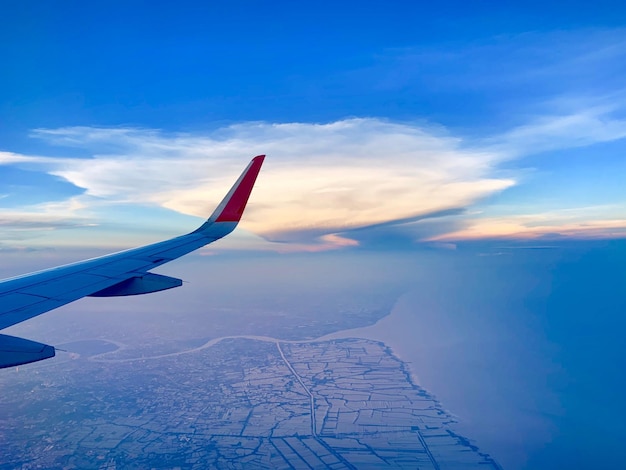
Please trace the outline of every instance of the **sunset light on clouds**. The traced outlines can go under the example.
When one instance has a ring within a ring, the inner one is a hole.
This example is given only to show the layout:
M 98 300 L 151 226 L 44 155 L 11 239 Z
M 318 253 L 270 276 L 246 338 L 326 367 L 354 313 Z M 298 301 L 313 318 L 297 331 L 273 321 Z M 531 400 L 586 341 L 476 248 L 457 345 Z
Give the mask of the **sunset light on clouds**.
M 494 237 L 533 238 L 556 233 L 578 237 L 611 237 L 626 224 L 616 216 L 621 207 L 608 208 L 600 219 L 596 210 L 564 208 L 536 214 L 510 214 L 507 218 L 488 217 L 488 207 L 478 216 L 472 215 L 472 205 L 524 181 L 526 167 L 502 169 L 502 165 L 535 153 L 621 139 L 626 127 L 621 121 L 581 115 L 549 117 L 482 140 L 454 136 L 440 127 L 387 121 L 379 119 L 348 119 L 325 124 L 286 123 L 272 124 L 261 122 L 237 124 L 205 133 L 174 133 L 138 128 L 106 128 L 76 127 L 33 130 L 32 137 L 44 141 L 57 155 L 68 147 L 82 151 L 87 157 L 49 157 L 4 152 L 0 157 L 1 164 L 43 172 L 61 179 L 82 191 L 63 202 L 38 204 L 5 212 L 3 226 L 19 225 L 33 219 L 63 226 L 75 218 L 78 225 L 98 225 L 120 205 L 157 206 L 204 218 L 220 199 L 245 160 L 241 156 L 266 152 L 270 158 L 242 227 L 271 241 L 286 241 L 338 248 L 357 244 L 335 234 L 383 223 L 403 224 L 405 220 L 447 210 L 458 209 L 457 222 L 465 227 L 458 231 L 433 234 L 431 240 L 457 240 Z M 578 223 L 569 222 L 573 211 L 578 213 Z
M 13 326 L 22 336 L 54 342 L 108 340 L 122 355 L 133 356 L 132 341 L 140 343 L 141 361 L 101 362 L 69 358 L 3 375 L 1 410 L 15 410 L 10 426 L 0 414 L 0 454 L 23 432 L 13 448 L 18 457 L 32 440 L 21 416 L 21 399 L 54 390 L 61 398 L 31 406 L 33 422 L 44 424 L 48 437 L 61 428 L 56 417 L 37 414 L 59 409 L 58 403 L 105 403 L 83 389 L 93 376 L 112 378 L 129 372 L 129 390 L 136 391 L 135 377 L 153 384 L 146 371 L 175 371 L 189 357 L 219 361 L 213 370 L 202 361 L 188 381 L 222 369 L 222 359 L 240 373 L 245 357 L 285 359 L 296 340 L 334 342 L 334 333 L 363 334 L 391 354 L 426 388 L 462 427 L 463 442 L 491 455 L 507 469 L 616 468 L 625 460 L 626 409 L 624 400 L 626 217 L 626 8 L 618 2 L 517 2 L 405 1 L 367 2 L 147 1 L 61 2 L 27 0 L 0 5 L 0 279 L 166 240 L 194 231 L 211 215 L 253 156 L 266 154 L 239 226 L 231 234 L 154 270 L 186 281 L 180 288 L 131 298 L 83 299 Z M 42 461 L 65 446 L 78 449 L 70 435 L 33 458 L 11 461 L 46 468 L 92 468 L 75 460 Z M 40 373 L 53 370 L 64 380 L 79 376 L 76 399 L 66 400 L 61 386 L 39 387 Z M 320 398 L 299 392 L 306 403 L 299 417 L 312 415 Z M 181 380 L 168 379 L 149 390 L 171 388 L 178 404 Z M 224 339 L 224 357 L 200 345 Z M 22 302 L 29 293 L 9 292 L 4 303 Z M 190 420 L 182 414 L 176 423 L 201 422 L 206 405 Z M 138 403 L 134 392 L 119 395 L 125 403 Z M 149 411 L 145 423 L 165 414 Z M 112 451 L 97 465 L 120 457 Z M 306 433 L 315 434 L 315 423 L 306 422 Z M 142 361 L 154 352 L 160 361 Z
M 193 107 L 189 112 L 165 113 L 156 107 L 138 117 L 139 108 L 129 105 L 127 112 L 113 118 L 102 110 L 100 118 L 73 118 L 71 108 L 60 118 L 46 112 L 14 129 L 0 151 L 0 168 L 10 172 L 0 191 L 3 196 L 2 229 L 4 244 L 24 234 L 36 246 L 56 243 L 37 236 L 33 229 L 92 227 L 81 243 L 94 246 L 111 239 L 100 230 L 112 223 L 131 229 L 140 240 L 142 230 L 154 230 L 152 214 L 160 218 L 158 226 L 175 230 L 184 219 L 174 213 L 206 218 L 250 156 L 268 154 L 267 163 L 241 228 L 266 239 L 265 249 L 272 249 L 272 242 L 285 242 L 302 247 L 351 247 L 365 242 L 352 240 L 348 232 L 383 223 L 395 224 L 415 241 L 490 238 L 535 238 L 557 233 L 577 237 L 611 237 L 621 228 L 626 202 L 619 174 L 626 166 L 620 157 L 626 134 L 626 92 L 615 77 L 626 54 L 623 30 L 614 27 L 535 32 L 488 37 L 463 44 L 427 42 L 421 45 L 402 42 L 372 49 L 370 60 L 330 70 L 314 85 L 304 76 L 301 91 L 285 90 L 282 80 L 252 74 L 246 79 L 288 93 L 274 103 L 240 115 L 241 105 L 214 121 L 198 115 L 198 103 L 181 91 L 180 102 Z M 213 75 L 205 85 L 190 81 L 188 92 L 206 94 L 222 86 L 226 96 L 248 96 L 247 88 L 229 89 L 224 77 Z M 455 211 L 440 227 L 412 236 L 415 226 L 406 221 L 442 211 Z M 330 87 L 326 98 L 344 103 L 333 108 L 314 102 L 295 108 L 285 105 L 294 92 L 304 99 L 314 99 L 320 86 Z M 4 94 L 20 86 L 5 76 Z M 150 103 L 152 90 L 155 84 L 138 88 Z M 100 94 L 117 93 L 119 84 L 112 82 Z M 560 47 L 548 50 L 540 45 L 553 41 Z M 171 97 L 158 106 L 174 107 Z M 86 67 L 80 74 L 97 73 Z M 137 69 L 131 81 L 141 78 Z M 601 213 L 588 207 L 604 207 Z M 28 54 L 19 60 L 28 64 Z M 352 99 L 361 96 L 358 107 Z M 142 228 L 141 217 L 150 227 Z M 359 47 L 348 40 L 348 48 Z

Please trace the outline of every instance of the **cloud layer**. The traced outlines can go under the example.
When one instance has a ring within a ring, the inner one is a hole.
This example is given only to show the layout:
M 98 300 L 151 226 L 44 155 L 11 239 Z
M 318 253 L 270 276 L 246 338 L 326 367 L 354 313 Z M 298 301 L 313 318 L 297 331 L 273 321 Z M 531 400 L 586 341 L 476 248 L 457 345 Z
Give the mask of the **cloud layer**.
M 327 124 L 282 124 L 250 123 L 231 126 L 203 136 L 187 134 L 166 134 L 155 130 L 90 128 L 80 127 L 35 131 L 34 135 L 56 145 L 79 147 L 93 152 L 93 158 L 54 158 L 3 154 L 3 163 L 37 166 L 86 190 L 77 200 L 104 199 L 110 203 L 153 204 L 205 218 L 228 189 L 249 158 L 264 152 L 268 157 L 242 226 L 271 240 L 296 240 L 302 237 L 311 239 L 359 227 L 412 217 L 436 211 L 465 206 L 514 184 L 513 178 L 498 176 L 495 168 L 503 155 L 465 147 L 460 140 L 435 129 L 374 119 L 350 119 Z M 345 240 L 326 237 L 340 244 L 347 244 Z
M 557 215 L 548 220 L 545 214 L 496 219 L 464 217 L 463 228 L 449 222 L 424 224 L 418 219 L 449 212 L 454 216 L 481 200 L 516 185 L 516 172 L 500 170 L 503 162 L 531 153 L 619 139 L 626 135 L 626 123 L 599 109 L 592 109 L 583 114 L 578 113 L 541 118 L 494 138 L 471 142 L 452 136 L 440 127 L 394 122 L 378 119 L 348 119 L 325 124 L 296 123 L 278 124 L 255 122 L 234 125 L 204 133 L 167 133 L 152 129 L 75 127 L 35 130 L 32 135 L 52 145 L 80 148 L 91 156 L 84 158 L 64 158 L 0 153 L 0 163 L 47 172 L 84 189 L 84 193 L 60 203 L 32 207 L 13 213 L 16 221 L 28 219 L 27 214 L 46 214 L 46 221 L 57 219 L 60 226 L 66 225 L 68 218 L 80 218 L 82 225 L 108 218 L 106 213 L 121 204 L 146 207 L 162 207 L 186 214 L 207 217 L 226 192 L 250 157 L 262 153 L 268 156 L 241 227 L 272 241 L 291 243 L 299 247 L 315 245 L 319 248 L 353 246 L 357 243 L 349 233 L 368 226 L 382 233 L 380 224 L 401 227 L 416 240 L 450 240 L 496 236 L 538 236 L 542 229 L 524 230 L 524 225 L 542 226 L 551 231 L 564 219 Z M 593 224 L 595 234 L 602 229 L 602 221 Z M 12 212 L 5 210 L 5 220 L 11 219 Z M 568 225 L 567 233 L 576 231 L 576 226 Z M 616 229 L 615 219 L 606 228 Z M 367 238 L 360 234 L 355 239 Z

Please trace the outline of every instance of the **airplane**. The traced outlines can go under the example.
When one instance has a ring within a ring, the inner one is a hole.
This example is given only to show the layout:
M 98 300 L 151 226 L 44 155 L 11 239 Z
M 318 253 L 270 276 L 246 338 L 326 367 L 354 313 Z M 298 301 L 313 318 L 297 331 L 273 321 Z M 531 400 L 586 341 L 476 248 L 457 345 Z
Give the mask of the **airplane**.
M 181 286 L 183 280 L 149 272 L 153 269 L 198 249 L 227 235 L 234 230 L 240 220 L 266 155 L 255 156 L 206 222 L 190 233 L 164 241 L 99 257 L 36 272 L 0 281 L 0 330 L 24 321 L 87 296 L 94 297 L 105 297 L 147 294 Z M 22 338 L 0 334 L 0 368 L 12 367 L 55 357 L 55 347 Z

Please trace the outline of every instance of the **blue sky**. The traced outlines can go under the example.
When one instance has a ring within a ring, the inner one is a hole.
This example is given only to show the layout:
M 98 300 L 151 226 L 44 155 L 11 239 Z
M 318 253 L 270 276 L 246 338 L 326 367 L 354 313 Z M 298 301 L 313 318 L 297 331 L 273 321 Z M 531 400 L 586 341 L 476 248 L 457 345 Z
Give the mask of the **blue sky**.
M 479 424 L 481 416 L 542 418 L 558 429 L 543 439 L 531 428 L 512 447 L 539 440 L 526 468 L 554 468 L 583 454 L 590 467 L 599 463 L 596 449 L 606 446 L 605 461 L 623 455 L 623 398 L 623 290 L 626 226 L 626 7 L 620 2 L 314 2 L 90 2 L 6 1 L 0 7 L 0 223 L 1 278 L 194 230 L 211 212 L 253 155 L 268 154 L 239 230 L 199 254 L 223 256 L 211 259 L 191 256 L 170 268 L 192 283 L 169 297 L 146 297 L 114 306 L 83 301 L 68 309 L 86 322 L 83 310 L 149 314 L 156 304 L 170 317 L 194 291 L 198 300 L 185 307 L 205 314 L 208 275 L 214 294 L 226 283 L 238 292 L 246 281 L 252 305 L 267 284 L 280 296 L 286 280 L 322 298 L 330 272 L 340 290 L 356 280 L 412 289 L 410 334 L 419 333 L 435 347 L 423 354 L 425 385 L 452 408 L 466 406 Z M 38 328 L 45 317 L 58 324 L 52 313 L 17 328 Z M 505 437 L 496 421 L 482 429 Z M 511 388 L 528 397 L 534 408 L 517 399 Z M 508 414 L 496 403 L 506 401 L 518 414 Z M 479 377 L 475 390 L 459 377 Z M 430 294 L 437 309 L 423 307 Z M 471 391 L 484 405 L 473 406 Z M 556 393 L 557 411 L 548 406 Z M 481 380 L 490 373 L 495 384 Z
M 366 244 L 367 227 L 390 222 L 396 235 L 413 244 L 458 243 L 468 239 L 611 238 L 624 236 L 626 193 L 623 188 L 626 93 L 622 80 L 626 67 L 626 10 L 617 3 L 525 2 L 494 5 L 490 2 L 351 2 L 347 3 L 239 2 L 69 2 L 11 2 L 2 7 L 0 54 L 4 71 L 0 78 L 0 187 L 4 248 L 26 248 L 72 244 L 118 247 L 150 240 L 151 233 L 174 233 L 198 223 L 189 216 L 206 216 L 251 155 L 264 152 L 270 156 L 246 220 L 231 246 L 285 250 L 342 248 Z M 443 212 L 454 214 L 414 223 L 405 220 Z M 128 235 L 111 237 L 119 230 Z

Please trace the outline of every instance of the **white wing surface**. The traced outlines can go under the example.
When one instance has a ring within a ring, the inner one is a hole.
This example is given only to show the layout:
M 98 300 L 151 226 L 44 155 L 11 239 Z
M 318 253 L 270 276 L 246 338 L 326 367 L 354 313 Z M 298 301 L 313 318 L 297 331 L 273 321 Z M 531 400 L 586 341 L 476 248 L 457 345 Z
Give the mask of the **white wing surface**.
M 234 230 L 242 215 L 264 159 L 264 154 L 254 158 L 208 220 L 195 231 L 172 239 L 141 247 L 0 281 L 0 330 L 87 296 L 105 297 L 144 294 L 181 286 L 182 280 L 148 272 L 154 268 L 180 257 L 227 235 Z M 0 334 L 0 368 L 32 362 L 55 356 L 54 348 L 40 343 Z

